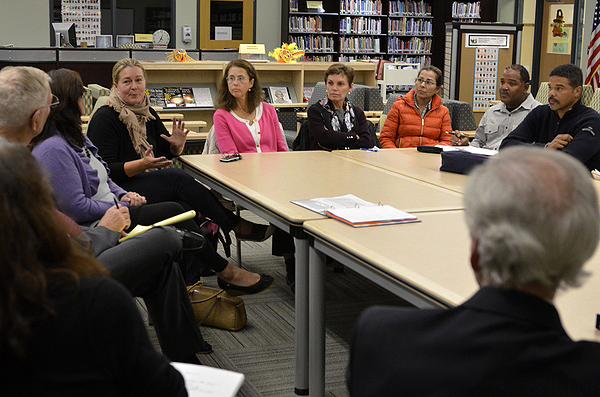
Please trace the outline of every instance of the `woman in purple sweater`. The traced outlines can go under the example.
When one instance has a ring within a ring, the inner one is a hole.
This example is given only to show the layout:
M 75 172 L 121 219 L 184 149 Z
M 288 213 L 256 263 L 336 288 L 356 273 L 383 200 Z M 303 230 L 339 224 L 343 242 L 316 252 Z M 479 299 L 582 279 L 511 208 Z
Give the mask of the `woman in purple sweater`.
M 56 109 L 52 109 L 43 132 L 33 140 L 33 154 L 46 169 L 54 192 L 54 196 L 60 209 L 80 224 L 94 225 L 113 204 L 115 199 L 121 200 L 120 205 L 129 206 L 133 228 L 137 223 L 150 224 L 185 211 L 180 204 L 173 202 L 146 204 L 146 198 L 132 192 L 127 192 L 114 183 L 108 175 L 109 170 L 98 154 L 96 148 L 82 132 L 80 118 L 83 111 L 83 96 L 84 90 L 80 76 L 76 72 L 66 69 L 59 69 L 50 72 L 52 93 L 61 101 Z M 218 273 L 220 285 L 234 293 L 257 293 L 267 288 L 273 281 L 271 276 L 252 273 L 233 265 L 216 253 L 213 247 L 208 243 L 207 248 L 198 253 L 207 264 Z M 200 227 L 192 220 L 182 223 L 181 227 L 198 232 Z

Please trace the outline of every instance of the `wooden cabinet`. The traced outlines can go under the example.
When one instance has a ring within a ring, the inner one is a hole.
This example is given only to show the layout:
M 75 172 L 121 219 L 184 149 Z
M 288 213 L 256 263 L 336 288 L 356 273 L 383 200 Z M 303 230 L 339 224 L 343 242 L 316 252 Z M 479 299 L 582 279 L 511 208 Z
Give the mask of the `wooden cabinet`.
M 215 89 L 220 84 L 227 62 L 217 61 L 202 61 L 200 62 L 180 63 L 158 62 L 142 62 L 147 72 L 147 84 L 149 88 L 170 86 L 181 87 L 194 87 L 214 84 Z M 324 79 L 324 73 L 331 63 L 327 62 L 305 62 L 284 64 L 275 62 L 254 64 L 262 85 L 281 85 L 291 87 L 290 93 L 293 104 L 273 105 L 277 107 L 304 107 L 303 100 L 303 89 L 306 85 L 311 87 Z M 355 71 L 355 83 L 371 86 L 376 86 L 375 74 L 376 64 L 370 63 L 351 63 Z M 177 112 L 185 113 L 184 120 L 206 121 L 209 129 L 212 123 L 215 108 L 176 108 Z

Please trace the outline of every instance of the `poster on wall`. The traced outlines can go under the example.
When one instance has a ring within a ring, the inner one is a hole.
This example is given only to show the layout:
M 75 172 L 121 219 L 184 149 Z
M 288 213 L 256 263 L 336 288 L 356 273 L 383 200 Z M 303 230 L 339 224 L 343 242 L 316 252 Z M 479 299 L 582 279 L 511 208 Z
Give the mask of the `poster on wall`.
M 549 9 L 550 16 L 552 20 L 548 27 L 547 50 L 548 53 L 557 54 L 570 54 L 571 44 L 571 38 L 574 6 L 571 4 L 552 4 Z
M 61 7 L 62 22 L 71 22 L 75 24 L 77 46 L 95 46 L 96 42 L 96 36 L 101 34 L 101 21 L 100 0 L 62 0 Z
M 490 106 L 490 101 L 496 100 L 496 92 L 498 84 L 498 57 L 499 51 L 497 47 L 477 47 L 475 50 L 474 84 L 473 97 L 473 110 L 487 110 Z

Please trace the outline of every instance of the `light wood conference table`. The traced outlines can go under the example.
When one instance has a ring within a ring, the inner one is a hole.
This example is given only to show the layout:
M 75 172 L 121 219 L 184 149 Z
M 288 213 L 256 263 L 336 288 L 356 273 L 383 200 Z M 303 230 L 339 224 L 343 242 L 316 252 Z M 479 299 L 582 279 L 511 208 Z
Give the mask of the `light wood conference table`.
M 324 256 L 327 255 L 420 308 L 447 308 L 456 306 L 468 299 L 478 288 L 469 262 L 470 250 L 470 241 L 463 211 L 443 211 L 417 214 L 422 223 L 363 228 L 354 228 L 332 219 L 304 222 L 304 228 L 311 237 L 310 259 L 311 263 L 310 318 L 309 330 L 310 352 L 310 385 L 311 395 L 324 395 L 325 330 L 324 293 Z M 582 287 L 558 291 L 555 302 L 565 328 L 571 338 L 600 341 L 600 331 L 595 329 L 596 314 L 600 311 L 598 292 L 600 288 L 600 249 L 586 264 L 584 269 L 593 275 L 585 280 Z
M 242 154 L 243 160 L 225 163 L 219 161 L 221 155 L 188 155 L 180 157 L 184 169 L 197 179 L 278 227 L 292 234 L 296 239 L 296 292 L 295 296 L 296 326 L 296 377 L 295 382 L 296 392 L 303 393 L 308 389 L 309 265 L 309 254 L 308 237 L 302 228 L 305 221 L 325 219 L 325 217 L 294 204 L 290 200 L 338 196 L 351 193 L 370 202 L 382 202 L 413 213 L 462 209 L 462 196 L 458 193 L 393 172 L 322 151 L 307 151 L 303 152 L 255 153 Z
M 368 164 L 396 173 L 457 192 L 463 193 L 467 179 L 466 175 L 440 171 L 441 161 L 441 154 L 436 154 L 419 152 L 414 148 L 404 148 L 400 149 L 381 149 L 377 152 L 373 152 L 362 150 L 340 150 L 332 152 L 337 155 Z

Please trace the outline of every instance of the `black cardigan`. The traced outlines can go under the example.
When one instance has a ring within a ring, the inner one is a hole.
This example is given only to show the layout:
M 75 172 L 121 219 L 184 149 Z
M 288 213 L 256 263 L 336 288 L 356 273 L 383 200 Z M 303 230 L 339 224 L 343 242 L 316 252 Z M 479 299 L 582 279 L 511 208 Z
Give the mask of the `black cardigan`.
M 119 114 L 112 108 L 108 106 L 104 106 L 97 110 L 88 125 L 87 134 L 89 138 L 94 144 L 98 148 L 98 152 L 102 158 L 109 166 L 111 179 L 117 184 L 130 178 L 124 172 L 124 164 L 130 161 L 140 159 L 139 155 L 135 150 L 127 129 L 124 123 L 119 120 Z M 169 159 L 175 157 L 171 152 L 169 143 L 159 136 L 163 134 L 170 136 L 169 132 L 164 125 L 157 114 L 151 107 L 149 112 L 157 119 L 146 122 L 147 141 L 153 146 L 154 155 L 157 157 L 164 156 Z

